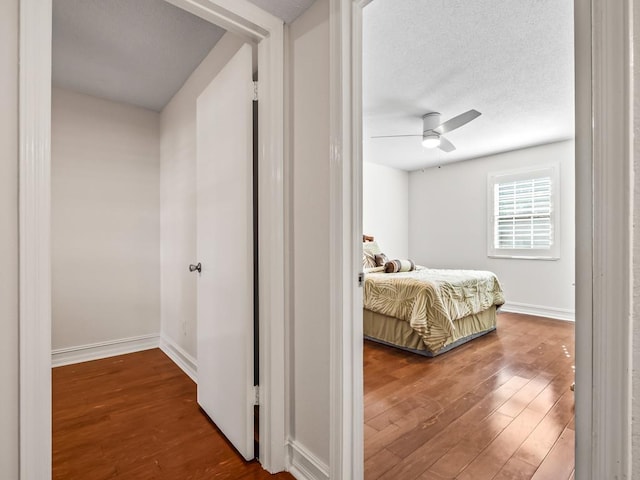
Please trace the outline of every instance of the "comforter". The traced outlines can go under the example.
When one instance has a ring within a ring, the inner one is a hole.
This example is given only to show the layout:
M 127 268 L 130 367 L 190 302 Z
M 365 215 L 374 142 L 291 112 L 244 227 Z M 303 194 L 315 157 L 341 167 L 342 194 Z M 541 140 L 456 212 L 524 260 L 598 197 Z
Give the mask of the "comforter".
M 420 336 L 427 339 L 433 326 L 450 334 L 456 329 L 455 321 L 466 316 L 479 313 L 491 307 L 504 304 L 504 295 L 498 279 L 492 272 L 473 270 L 447 270 L 431 269 L 418 266 L 415 271 L 400 273 L 388 273 L 370 272 L 365 274 L 364 295 L 364 308 L 379 313 L 407 321 Z

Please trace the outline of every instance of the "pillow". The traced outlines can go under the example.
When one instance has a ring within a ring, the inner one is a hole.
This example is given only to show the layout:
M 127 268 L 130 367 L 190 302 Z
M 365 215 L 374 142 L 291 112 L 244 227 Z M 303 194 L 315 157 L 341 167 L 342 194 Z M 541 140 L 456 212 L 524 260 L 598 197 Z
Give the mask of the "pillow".
M 363 267 L 368 268 L 372 268 L 378 266 L 376 263 L 375 255 L 382 253 L 378 245 L 375 241 L 370 242 L 363 242 Z
M 380 267 L 385 265 L 389 260 L 387 256 L 383 253 L 379 253 L 374 255 L 376 266 Z
M 373 242 L 364 242 L 363 245 L 363 251 L 372 253 L 373 255 L 382 253 L 381 252 L 381 250 L 376 241 L 371 241 Z
M 415 270 L 415 264 L 413 261 L 404 259 L 403 260 L 395 259 L 385 263 L 384 268 L 386 273 L 390 273 L 407 272 Z
M 372 268 L 377 266 L 375 255 L 373 253 L 363 250 L 363 267 L 366 268 Z

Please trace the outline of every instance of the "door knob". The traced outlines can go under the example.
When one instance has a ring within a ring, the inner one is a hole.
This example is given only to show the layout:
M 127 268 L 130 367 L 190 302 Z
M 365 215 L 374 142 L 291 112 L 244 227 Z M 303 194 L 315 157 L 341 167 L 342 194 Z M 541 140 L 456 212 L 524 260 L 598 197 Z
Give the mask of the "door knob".
M 198 271 L 200 274 L 202 270 L 202 266 L 200 262 L 196 265 L 190 264 L 189 267 L 189 271 L 191 272 Z

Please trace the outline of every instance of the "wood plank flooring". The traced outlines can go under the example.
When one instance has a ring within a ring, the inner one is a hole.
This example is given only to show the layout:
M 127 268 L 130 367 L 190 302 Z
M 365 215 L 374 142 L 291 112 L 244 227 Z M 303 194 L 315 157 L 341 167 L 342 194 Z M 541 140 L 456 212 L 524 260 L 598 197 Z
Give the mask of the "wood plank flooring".
M 367 341 L 364 348 L 365 404 L 365 480 L 439 480 L 450 479 L 473 480 L 568 480 L 574 477 L 574 398 L 570 386 L 574 380 L 574 323 L 500 312 L 497 331 L 475 340 L 433 359 L 423 357 Z
M 573 324 L 522 315 L 503 313 L 498 316 L 498 331 L 473 341 L 432 360 L 365 341 L 365 479 L 441 480 L 445 479 L 544 480 L 566 480 L 573 478 L 574 450 L 573 395 L 569 388 L 573 380 Z M 293 479 L 288 473 L 272 477 L 255 462 L 244 462 L 197 406 L 195 384 L 158 349 L 53 369 L 53 480 L 93 479 L 186 479 L 255 480 L 264 478 Z
M 256 462 L 245 462 L 201 411 L 196 402 L 196 385 L 159 349 L 147 351 L 53 369 L 53 480 L 147 479 L 168 480 L 194 480 L 205 479 L 230 480 L 294 479 L 287 473 L 271 476 Z

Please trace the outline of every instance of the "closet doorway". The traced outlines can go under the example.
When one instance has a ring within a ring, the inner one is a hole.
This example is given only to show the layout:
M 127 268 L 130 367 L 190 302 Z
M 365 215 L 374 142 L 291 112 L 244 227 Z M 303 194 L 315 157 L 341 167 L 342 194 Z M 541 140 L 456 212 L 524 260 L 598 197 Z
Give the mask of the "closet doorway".
M 25 126 L 22 141 L 32 141 L 45 147 L 37 150 L 23 149 L 21 171 L 23 200 L 21 204 L 23 218 L 21 241 L 23 280 L 22 294 L 30 297 L 30 305 L 38 306 L 29 315 L 24 309 L 21 315 L 21 364 L 22 406 L 21 428 L 22 436 L 21 461 L 24 473 L 39 471 L 36 476 L 45 478 L 50 473 L 51 439 L 47 432 L 51 423 L 49 398 L 51 349 L 48 338 L 50 333 L 48 272 L 51 264 L 50 252 L 42 240 L 44 233 L 48 233 L 49 176 L 47 167 L 49 159 L 47 136 L 50 114 L 48 75 L 50 57 L 42 52 L 50 52 L 50 36 L 41 34 L 51 31 L 51 9 L 43 8 L 41 3 L 22 0 L 21 7 L 23 29 L 21 40 L 21 90 L 24 96 L 40 100 L 21 104 L 21 116 Z M 260 458 L 262 465 L 271 472 L 284 469 L 284 391 L 269 387 L 272 381 L 284 386 L 278 379 L 284 375 L 283 360 L 270 353 L 282 351 L 283 338 L 265 335 L 282 320 L 283 282 L 277 269 L 270 268 L 272 262 L 282 263 L 283 248 L 278 236 L 270 234 L 271 229 L 282 225 L 282 205 L 277 201 L 283 185 L 270 177 L 261 182 L 261 198 L 258 216 L 267 227 L 258 249 L 269 254 L 260 256 L 263 284 L 269 284 L 269 291 L 264 293 L 260 307 L 263 334 L 260 338 L 260 377 L 267 393 L 261 396 L 260 430 L 262 443 Z M 263 92 L 258 123 L 261 128 L 259 165 L 267 171 L 282 168 L 282 108 L 276 105 L 281 102 L 282 72 L 282 22 L 258 9 L 245 8 L 239 13 L 232 7 L 219 7 L 213 1 L 208 8 L 177 0 L 172 3 L 235 33 L 256 46 L 258 67 L 261 72 Z M 246 375 L 251 378 L 250 390 L 243 393 L 253 401 L 253 375 Z M 176 363 L 188 364 L 189 358 L 176 355 Z M 25 209 L 25 204 L 30 202 L 43 208 Z M 25 258 L 39 260 L 26 266 Z M 247 91 L 254 92 L 249 78 Z M 46 80 L 39 82 L 26 81 L 35 78 Z M 254 364 L 249 358 L 247 364 Z

